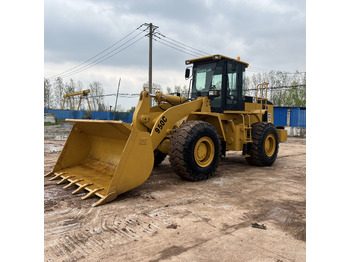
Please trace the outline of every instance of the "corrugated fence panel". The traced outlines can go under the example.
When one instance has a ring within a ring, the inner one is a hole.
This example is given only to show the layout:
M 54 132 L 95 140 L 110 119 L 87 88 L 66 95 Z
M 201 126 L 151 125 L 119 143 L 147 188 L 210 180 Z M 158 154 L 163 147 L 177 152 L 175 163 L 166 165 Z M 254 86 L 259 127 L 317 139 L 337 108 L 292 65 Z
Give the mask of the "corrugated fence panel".
M 287 114 L 288 108 L 284 107 L 274 107 L 274 125 L 277 126 L 287 126 Z
M 51 113 L 55 114 L 56 118 L 59 119 L 83 119 L 81 118 L 85 115 L 85 111 L 81 111 L 67 110 L 60 110 L 50 109 L 46 109 L 45 108 L 44 113 Z
M 122 121 L 126 123 L 130 123 L 132 122 L 133 114 L 133 113 L 120 112 L 116 112 L 115 118 Z
M 293 107 L 295 108 L 290 108 L 290 126 L 297 127 L 299 126 L 299 116 L 300 108 L 299 108 Z
M 92 119 L 105 120 L 113 120 L 113 113 L 111 112 L 95 111 L 91 111 L 91 115 Z
M 306 110 L 305 108 L 295 107 L 291 107 L 290 120 L 290 126 L 299 127 L 306 127 Z
M 306 110 L 305 108 L 301 108 L 299 118 L 300 116 L 300 127 L 306 127 Z
M 106 120 L 113 120 L 113 115 L 115 118 L 114 120 L 120 120 L 127 123 L 131 123 L 132 121 L 133 113 L 130 113 L 118 112 L 114 114 L 113 112 L 95 111 L 91 111 L 91 119 Z M 83 119 L 86 114 L 86 111 L 68 110 L 48 109 L 44 109 L 44 113 L 54 113 L 57 119 Z
M 132 123 L 133 113 L 120 112 L 112 113 L 114 112 L 92 111 L 91 114 L 92 119 L 107 120 L 120 120 L 127 123 Z M 86 111 L 66 110 L 44 109 L 44 113 L 54 113 L 57 119 L 82 119 L 86 115 Z M 291 107 L 290 120 L 290 126 L 299 127 L 306 127 L 306 109 L 298 107 Z M 274 107 L 274 125 L 279 126 L 287 126 L 287 115 L 288 107 Z

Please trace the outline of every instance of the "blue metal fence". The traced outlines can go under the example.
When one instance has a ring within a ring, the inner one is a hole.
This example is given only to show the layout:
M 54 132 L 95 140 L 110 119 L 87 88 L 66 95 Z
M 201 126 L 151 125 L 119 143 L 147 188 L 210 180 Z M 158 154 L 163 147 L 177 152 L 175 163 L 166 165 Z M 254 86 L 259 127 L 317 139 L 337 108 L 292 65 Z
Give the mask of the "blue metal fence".
M 287 126 L 287 116 L 288 108 L 284 107 L 274 107 L 274 125 L 277 126 Z
M 132 121 L 133 113 L 120 112 L 112 113 L 114 112 L 95 111 L 91 111 L 91 119 L 106 120 L 120 120 L 127 123 L 131 123 Z M 44 109 L 44 113 L 51 113 L 55 114 L 56 118 L 59 119 L 81 119 L 86 118 L 87 114 L 86 111 L 68 110 L 45 109 Z
M 288 109 L 290 109 L 290 126 L 295 127 L 306 127 L 306 108 L 298 107 L 274 107 L 274 125 L 279 126 L 288 126 Z M 118 112 L 114 113 L 112 112 L 96 111 L 91 111 L 91 119 L 108 120 L 120 120 L 127 123 L 131 123 L 132 121 L 133 113 L 122 112 Z M 43 113 L 54 113 L 57 119 L 83 119 L 87 115 L 85 111 L 69 110 L 65 110 L 45 109 Z
M 290 110 L 291 110 L 290 117 L 290 126 L 299 127 L 306 127 L 306 110 L 305 108 L 297 107 L 291 107 Z
M 296 127 L 306 127 L 306 108 L 302 107 L 274 107 L 274 125 L 279 126 L 287 126 L 288 124 L 288 109 L 290 109 L 290 116 L 289 126 Z

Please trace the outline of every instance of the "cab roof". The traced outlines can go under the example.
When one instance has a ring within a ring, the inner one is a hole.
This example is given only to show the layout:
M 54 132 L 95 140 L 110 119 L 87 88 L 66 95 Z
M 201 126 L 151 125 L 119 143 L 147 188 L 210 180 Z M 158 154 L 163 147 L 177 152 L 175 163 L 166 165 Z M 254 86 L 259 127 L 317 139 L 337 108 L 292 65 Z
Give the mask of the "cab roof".
M 225 59 L 233 61 L 236 61 L 241 63 L 245 65 L 246 69 L 249 65 L 249 64 L 240 60 L 240 57 L 237 57 L 237 59 L 235 59 L 225 56 L 218 54 L 215 55 L 207 56 L 193 59 L 187 60 L 185 62 L 186 65 L 192 64 L 192 63 L 201 61 L 210 60 L 218 60 Z

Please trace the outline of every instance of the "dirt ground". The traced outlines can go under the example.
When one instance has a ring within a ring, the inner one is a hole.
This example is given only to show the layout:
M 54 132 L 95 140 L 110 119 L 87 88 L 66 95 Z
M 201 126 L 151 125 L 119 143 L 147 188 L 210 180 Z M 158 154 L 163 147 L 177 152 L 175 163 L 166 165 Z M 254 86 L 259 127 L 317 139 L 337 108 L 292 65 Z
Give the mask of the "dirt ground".
M 168 158 L 158 167 L 154 169 L 150 177 L 142 186 L 121 195 L 111 203 L 96 207 L 91 206 L 97 199 L 80 200 L 85 193 L 71 195 L 72 189 L 63 189 L 63 185 L 57 185 L 57 180 L 44 179 L 44 243 L 45 261 L 225 261 L 306 261 L 306 140 L 301 138 L 288 138 L 288 142 L 280 144 L 279 155 L 273 166 L 264 168 L 249 166 L 240 152 L 230 152 L 221 162 L 215 176 L 208 180 L 200 182 L 190 182 L 183 180 L 172 171 Z M 44 147 L 45 173 L 51 171 L 64 144 L 69 126 L 45 127 L 45 143 Z M 264 224 L 266 229 L 252 227 L 252 223 Z

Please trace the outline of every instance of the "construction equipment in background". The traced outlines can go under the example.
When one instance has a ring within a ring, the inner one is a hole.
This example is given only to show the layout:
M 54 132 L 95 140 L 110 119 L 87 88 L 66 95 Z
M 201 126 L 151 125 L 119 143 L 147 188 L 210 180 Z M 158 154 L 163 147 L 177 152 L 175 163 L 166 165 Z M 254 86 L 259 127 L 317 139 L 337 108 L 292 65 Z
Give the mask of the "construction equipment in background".
M 66 94 L 65 93 L 64 98 L 62 106 L 62 111 L 64 108 L 64 106 L 67 99 L 68 99 L 70 105 L 70 109 L 74 111 L 71 99 L 71 97 L 80 95 L 79 101 L 77 109 L 78 111 L 80 108 L 81 102 L 83 98 L 85 98 L 87 102 L 89 108 L 89 112 L 91 112 L 91 109 L 90 104 L 88 98 L 88 94 L 90 93 L 90 89 L 86 90 L 85 90 L 77 92 Z
M 188 66 L 185 73 L 185 78 L 190 79 L 190 98 L 165 94 L 159 91 L 152 95 L 145 89 L 141 92 L 131 125 L 118 121 L 86 120 L 66 119 L 73 127 L 53 170 L 46 175 L 54 175 L 50 180 L 61 179 L 57 184 L 68 183 L 65 188 L 79 186 L 72 194 L 85 190 L 89 192 L 81 198 L 85 199 L 94 196 L 101 198 L 93 205 L 98 205 L 112 201 L 119 195 L 143 184 L 151 174 L 153 167 L 160 164 L 168 154 L 171 165 L 175 173 L 186 180 L 199 181 L 213 176 L 217 168 L 221 156 L 230 150 L 242 152 L 249 164 L 260 166 L 269 166 L 275 162 L 280 142 L 287 141 L 287 131 L 273 125 L 273 105 L 267 98 L 268 83 L 258 84 L 255 96 L 244 96 L 244 74 L 248 64 L 239 60 L 220 55 L 213 55 L 185 61 Z M 158 104 L 150 108 L 151 98 Z

